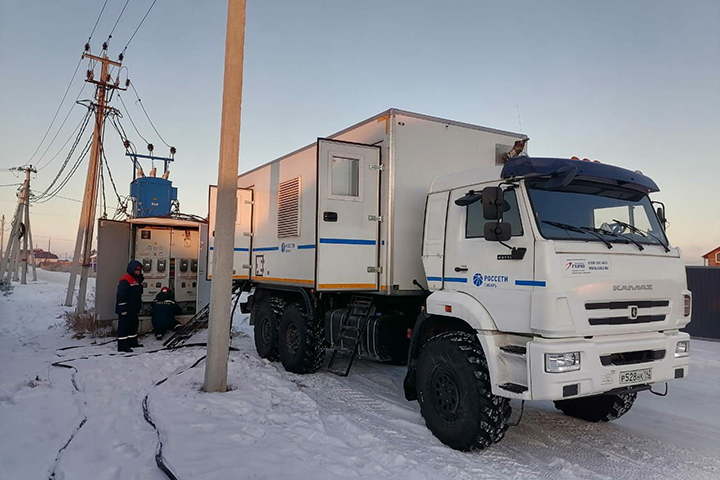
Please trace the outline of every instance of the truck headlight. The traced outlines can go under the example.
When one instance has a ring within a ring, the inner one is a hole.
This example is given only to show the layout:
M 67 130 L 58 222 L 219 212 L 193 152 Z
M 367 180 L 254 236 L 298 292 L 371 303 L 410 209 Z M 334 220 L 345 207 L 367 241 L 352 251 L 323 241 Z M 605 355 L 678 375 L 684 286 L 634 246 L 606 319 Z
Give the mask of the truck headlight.
M 691 296 L 686 294 L 687 295 L 683 295 L 684 299 L 684 316 L 690 316 L 691 312 Z
M 560 373 L 572 371 L 576 371 L 580 369 L 580 352 L 571 352 L 567 353 L 553 354 L 545 353 L 545 371 L 548 373 Z
M 685 340 L 687 341 L 681 341 L 677 342 L 674 356 L 677 358 L 680 357 L 685 357 L 689 356 L 689 341 Z

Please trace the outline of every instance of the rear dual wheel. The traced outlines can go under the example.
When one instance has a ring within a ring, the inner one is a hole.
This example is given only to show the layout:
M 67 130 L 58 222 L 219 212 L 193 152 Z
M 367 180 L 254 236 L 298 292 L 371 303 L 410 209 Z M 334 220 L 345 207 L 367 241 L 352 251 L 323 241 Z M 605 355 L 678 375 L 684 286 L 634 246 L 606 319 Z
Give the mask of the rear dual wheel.
M 323 325 L 312 316 L 307 313 L 303 305 L 299 303 L 294 303 L 287 306 L 283 313 L 280 321 L 278 342 L 279 350 L 279 357 L 286 370 L 295 373 L 303 374 L 317 371 L 324 361 L 325 353 Z
M 282 315 L 285 308 L 285 304 L 282 300 L 275 298 L 270 298 L 262 301 L 255 312 L 253 312 L 254 338 L 256 349 L 260 357 L 273 361 L 278 359 L 278 331 Z

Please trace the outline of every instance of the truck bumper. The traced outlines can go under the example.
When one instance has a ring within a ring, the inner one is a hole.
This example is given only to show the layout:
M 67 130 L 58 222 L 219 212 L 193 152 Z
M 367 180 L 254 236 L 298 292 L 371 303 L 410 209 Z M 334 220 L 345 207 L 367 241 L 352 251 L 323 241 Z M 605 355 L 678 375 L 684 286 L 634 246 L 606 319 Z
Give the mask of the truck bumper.
M 689 356 L 675 357 L 676 346 L 679 341 L 689 341 L 689 334 L 675 331 L 594 337 L 590 339 L 556 339 L 536 338 L 527 344 L 527 357 L 529 372 L 529 397 L 534 400 L 558 400 L 600 394 L 619 389 L 634 388 L 665 382 L 687 376 L 689 367 Z M 550 373 L 545 371 L 545 354 L 580 352 L 580 370 L 560 373 Z M 623 375 L 625 382 L 621 383 L 621 373 L 643 370 L 650 369 L 650 380 L 647 379 L 647 372 L 642 372 L 639 380 L 633 380 L 633 376 Z

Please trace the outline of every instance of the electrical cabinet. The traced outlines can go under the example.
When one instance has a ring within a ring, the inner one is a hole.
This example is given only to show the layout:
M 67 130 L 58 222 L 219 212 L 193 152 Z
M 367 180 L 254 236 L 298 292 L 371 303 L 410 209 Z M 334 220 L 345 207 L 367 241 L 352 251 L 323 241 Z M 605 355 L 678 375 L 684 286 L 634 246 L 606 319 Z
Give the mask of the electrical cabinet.
M 170 272 L 167 268 L 167 264 L 171 258 L 171 241 L 173 230 L 169 228 L 147 226 L 136 229 L 135 258 L 143 264 L 144 286 L 142 301 L 147 302 L 152 302 L 163 287 L 170 288 Z

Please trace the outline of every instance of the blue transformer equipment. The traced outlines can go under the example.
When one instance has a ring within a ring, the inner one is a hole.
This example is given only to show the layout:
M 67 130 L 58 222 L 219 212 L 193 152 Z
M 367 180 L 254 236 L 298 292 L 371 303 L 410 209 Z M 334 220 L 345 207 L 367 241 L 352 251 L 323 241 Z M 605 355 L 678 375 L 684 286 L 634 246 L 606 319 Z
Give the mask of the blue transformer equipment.
M 152 177 L 140 177 L 134 180 L 130 186 L 130 195 L 135 198 L 135 209 L 134 216 L 138 218 L 161 216 L 171 214 L 172 202 L 177 200 L 177 188 L 172 186 L 172 182 L 167 179 Z

